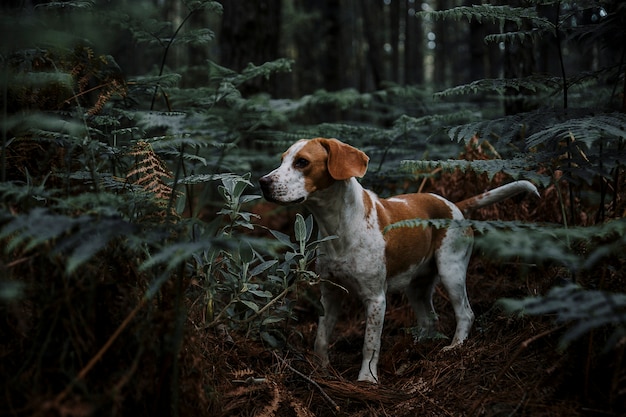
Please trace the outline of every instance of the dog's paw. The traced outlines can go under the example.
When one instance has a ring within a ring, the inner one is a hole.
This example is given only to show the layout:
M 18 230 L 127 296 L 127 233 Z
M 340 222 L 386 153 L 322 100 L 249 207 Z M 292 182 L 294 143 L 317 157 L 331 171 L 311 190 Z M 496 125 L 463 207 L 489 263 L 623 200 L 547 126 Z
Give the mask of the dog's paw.
M 367 374 L 363 374 L 359 375 L 357 382 L 365 382 L 373 384 L 377 384 L 378 382 L 378 378 L 370 373 L 365 373 Z
M 462 346 L 462 342 L 454 342 L 449 345 L 442 348 L 442 352 L 446 352 L 451 351 Z

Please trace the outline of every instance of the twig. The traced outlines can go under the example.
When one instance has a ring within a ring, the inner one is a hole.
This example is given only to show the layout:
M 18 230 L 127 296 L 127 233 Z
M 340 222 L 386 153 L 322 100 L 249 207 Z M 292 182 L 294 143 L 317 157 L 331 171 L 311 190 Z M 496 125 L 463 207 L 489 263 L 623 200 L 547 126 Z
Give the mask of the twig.
M 111 346 L 140 310 L 145 304 L 148 298 L 142 298 L 140 302 L 129 314 L 101 348 L 81 370 L 71 383 L 67 385 L 65 389 L 60 393 L 57 396 L 52 403 L 56 405 L 60 404 L 70 392 L 73 387 L 88 374 L 95 365 L 104 355 Z
M 333 408 L 338 412 L 340 411 L 340 406 L 332 400 L 328 394 L 324 391 L 320 385 L 309 377 L 304 374 L 291 366 L 285 360 L 280 357 L 274 352 L 275 357 L 280 361 L 281 361 L 283 365 L 296 374 L 305 380 L 309 383 L 313 385 L 318 389 L 325 400 L 330 403 Z
M 293 285 L 284 289 L 281 293 L 271 300 L 264 306 L 252 315 L 239 322 L 243 324 L 250 322 L 261 315 L 277 302 L 284 298 L 293 288 Z

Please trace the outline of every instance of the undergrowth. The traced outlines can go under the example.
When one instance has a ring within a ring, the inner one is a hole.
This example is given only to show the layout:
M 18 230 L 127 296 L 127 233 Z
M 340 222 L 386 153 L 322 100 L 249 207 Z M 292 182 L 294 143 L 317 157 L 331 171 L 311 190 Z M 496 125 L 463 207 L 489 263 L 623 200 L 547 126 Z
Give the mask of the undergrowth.
M 245 98 L 238 89 L 248 81 L 291 69 L 286 59 L 250 66 L 239 74 L 210 61 L 206 64 L 207 82 L 197 89 L 181 86 L 185 73 L 166 66 L 170 49 L 191 42 L 206 44 L 214 37 L 210 30 L 184 32 L 186 19 L 173 26 L 156 18 L 147 22 L 121 10 L 103 10 L 92 1 L 48 2 L 26 18 L 46 29 L 30 35 L 7 15 L 0 20 L 13 29 L 23 47 L 1 50 L 3 99 L 0 234 L 2 244 L 0 290 L 0 373 L 7 376 L 2 383 L 3 411 L 13 415 L 58 414 L 174 414 L 190 409 L 190 398 L 202 398 L 210 416 L 224 404 L 212 375 L 198 376 L 185 350 L 192 335 L 203 335 L 224 345 L 245 339 L 258 341 L 267 350 L 289 347 L 297 315 L 293 305 L 318 283 L 313 268 L 317 244 L 312 217 L 297 216 L 282 230 L 259 227 L 255 179 L 278 162 L 277 154 L 299 137 L 333 136 L 366 150 L 372 160 L 364 184 L 385 196 L 398 192 L 434 191 L 456 201 L 512 179 L 529 179 L 541 188 L 542 197 L 533 210 L 515 200 L 497 209 L 486 208 L 459 226 L 471 226 L 479 233 L 477 254 L 546 275 L 551 270 L 560 271 L 546 295 L 503 301 L 508 310 L 535 315 L 554 315 L 559 326 L 566 326 L 560 349 L 592 333 L 606 331 L 606 337 L 595 337 L 591 351 L 624 351 L 624 249 L 626 108 L 617 99 L 625 84 L 623 56 L 590 74 L 477 81 L 435 93 L 426 87 L 388 85 L 378 92 L 322 91 L 296 99 L 276 99 L 263 95 Z M 534 6 L 520 9 L 484 5 L 434 13 L 430 18 L 467 18 L 529 24 L 533 29 L 487 36 L 487 42 L 531 42 L 547 34 L 570 33 L 572 42 L 602 42 L 608 35 L 624 38 L 624 4 L 607 1 L 607 16 L 596 25 L 575 28 L 568 13 L 557 24 L 537 14 Z M 62 36 L 54 46 L 42 41 L 60 21 L 88 18 L 130 31 L 138 43 L 159 52 L 151 72 L 126 77 L 112 56 L 99 52 L 84 39 Z M 211 1 L 185 1 L 189 15 L 220 13 L 221 4 Z M 525 113 L 501 115 L 500 104 L 511 99 L 526 100 L 536 107 Z M 458 227 L 456 223 L 415 219 L 396 227 Z M 182 377 L 201 379 L 201 394 L 181 390 Z M 482 107 L 464 98 L 469 93 L 491 98 Z M 585 2 L 571 13 L 598 9 L 599 2 Z M 291 410 L 306 415 L 302 401 L 291 398 Z M 276 382 L 276 391 L 284 392 L 284 382 Z

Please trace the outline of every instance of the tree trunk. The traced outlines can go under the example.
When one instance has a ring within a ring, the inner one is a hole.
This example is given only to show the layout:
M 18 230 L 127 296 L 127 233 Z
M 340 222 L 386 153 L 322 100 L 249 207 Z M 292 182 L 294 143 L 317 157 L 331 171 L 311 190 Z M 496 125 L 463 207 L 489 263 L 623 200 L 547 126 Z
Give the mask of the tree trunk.
M 440 19 L 435 22 L 436 45 L 434 63 L 434 73 L 433 80 L 435 85 L 439 88 L 446 86 L 449 86 L 450 82 L 448 77 L 449 57 L 450 46 L 448 36 L 448 28 L 450 24 L 456 24 L 456 22 L 448 22 L 450 21 Z M 437 0 L 437 10 L 446 10 L 450 8 L 447 0 Z
M 535 64 L 534 53 L 532 41 L 520 41 L 516 40 L 505 44 L 504 61 L 504 78 L 510 79 L 517 78 L 522 78 L 530 75 L 534 72 Z M 511 96 L 504 101 L 505 114 L 509 115 L 533 110 L 527 107 L 526 102 L 528 102 L 522 97 L 527 94 L 532 95 L 532 91 L 512 89 L 506 93 Z M 507 24 L 504 31 L 513 31 L 518 30 L 517 25 Z M 519 0 L 509 2 L 510 7 L 521 7 L 523 3 Z M 519 30 L 530 30 L 529 23 L 523 23 Z
M 401 18 L 400 13 L 401 13 L 400 0 L 391 0 L 390 5 L 389 21 L 390 29 L 390 44 L 392 49 L 391 52 L 390 75 L 392 81 L 396 83 L 401 83 L 400 64 L 400 53 L 399 49 L 400 43 L 400 22 Z
M 235 1 L 223 0 L 222 4 L 224 9 L 220 34 L 221 65 L 236 71 L 241 71 L 250 63 L 257 65 L 279 58 L 281 15 L 281 0 Z M 244 93 L 253 93 L 261 91 L 275 91 L 271 82 L 262 78 L 253 80 L 243 87 Z
M 369 65 L 370 71 L 375 89 L 380 89 L 382 81 L 384 77 L 384 64 L 381 53 L 383 49 L 382 35 L 384 34 L 383 2 L 374 2 L 367 0 L 360 0 L 363 18 L 365 38 L 367 42 L 367 60 Z
M 405 44 L 405 84 L 418 84 L 423 83 L 424 79 L 423 56 L 423 42 L 422 27 L 420 19 L 415 16 L 415 8 L 417 3 L 406 0 L 406 7 Z

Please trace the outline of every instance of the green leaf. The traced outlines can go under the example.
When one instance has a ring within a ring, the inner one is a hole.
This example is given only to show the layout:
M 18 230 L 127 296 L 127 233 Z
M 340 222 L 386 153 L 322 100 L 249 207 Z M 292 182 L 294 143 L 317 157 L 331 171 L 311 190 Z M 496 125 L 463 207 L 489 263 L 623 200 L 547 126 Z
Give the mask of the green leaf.
M 284 317 L 268 316 L 270 317 L 265 318 L 261 323 L 262 326 L 266 326 L 267 325 L 276 323 L 284 321 L 285 319 Z
M 272 293 L 268 291 L 254 290 L 248 290 L 248 293 L 250 293 L 258 297 L 263 298 L 270 299 L 274 296 L 273 295 Z
M 261 338 L 266 342 L 272 347 L 275 348 L 279 347 L 279 343 L 278 339 L 269 333 L 265 331 L 261 331 L 260 334 Z
M 240 299 L 239 302 L 243 304 L 256 313 L 260 312 L 259 311 L 259 306 L 255 303 L 251 301 L 247 300 Z
M 297 212 L 294 226 L 295 238 L 297 242 L 306 242 L 307 238 L 307 229 L 304 218 L 303 217 L 299 212 L 298 214 Z
M 270 230 L 270 232 L 280 243 L 293 249 L 295 249 L 298 247 L 291 240 L 290 236 L 287 235 L 281 232 L 274 230 Z
M 270 268 L 274 265 L 278 263 L 278 260 L 274 259 L 276 260 L 265 261 L 256 266 L 249 272 L 250 276 L 255 276 L 260 274 L 264 272 Z

